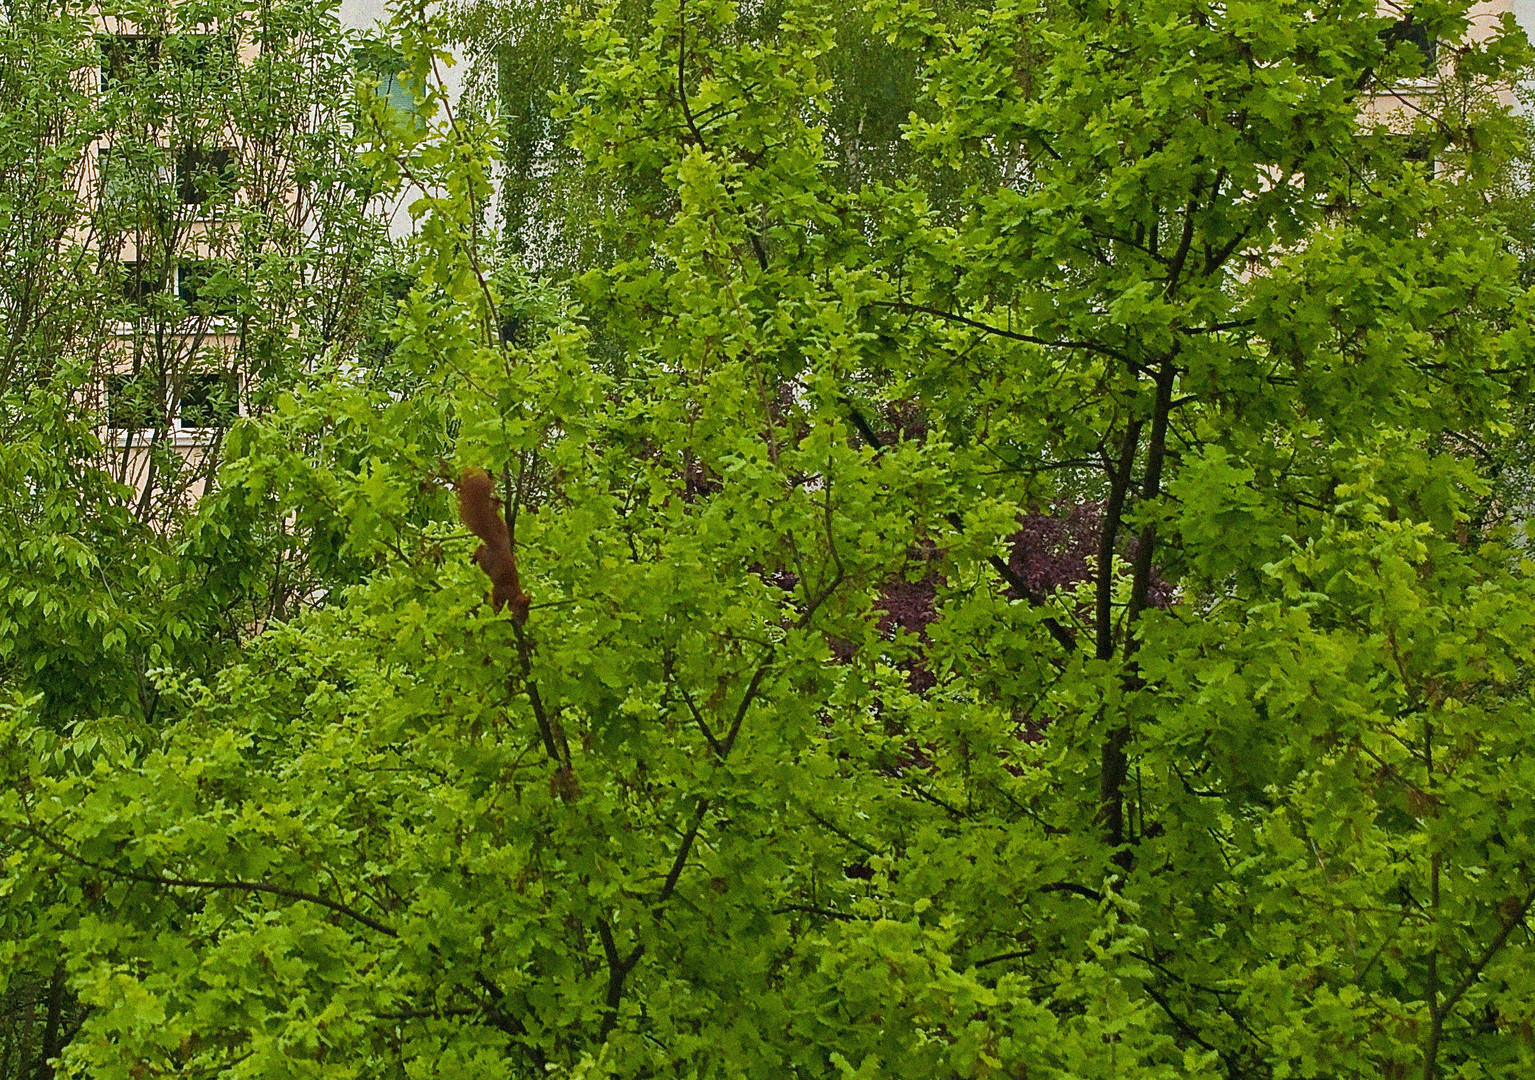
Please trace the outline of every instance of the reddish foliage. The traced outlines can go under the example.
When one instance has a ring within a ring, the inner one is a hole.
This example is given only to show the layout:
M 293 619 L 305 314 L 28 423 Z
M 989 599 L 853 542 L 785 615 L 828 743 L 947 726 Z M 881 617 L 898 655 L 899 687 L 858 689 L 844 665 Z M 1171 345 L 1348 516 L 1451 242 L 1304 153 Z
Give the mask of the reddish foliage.
M 1008 559 L 1009 568 L 1026 583 L 1034 596 L 1045 597 L 1059 591 L 1069 590 L 1092 577 L 1101 535 L 1103 503 L 1094 501 L 1053 508 L 1049 514 L 1037 511 L 1021 516 L 1019 530 L 1012 536 Z M 1017 589 L 1009 589 L 1009 594 L 1018 599 Z
M 1013 535 L 1008 567 L 1026 582 L 1034 597 L 1046 597 L 1056 592 L 1069 590 L 1096 577 L 1095 569 L 1103 524 L 1104 504 L 1098 500 L 1054 507 L 1049 513 L 1036 511 L 1020 517 L 1020 530 Z M 1164 608 L 1170 604 L 1174 595 L 1173 587 L 1153 569 L 1148 594 L 1148 606 Z M 1121 547 L 1120 556 L 1128 561 L 1134 559 L 1139 540 L 1131 534 Z M 1018 599 L 1017 589 L 1009 589 L 1009 595 Z
M 923 652 L 928 641 L 927 628 L 937 617 L 936 597 L 940 576 L 936 571 L 930 571 L 915 583 L 902 577 L 888 581 L 882 590 L 878 605 L 883 612 L 877 625 L 883 638 L 892 640 L 900 630 L 914 635 L 922 642 Z M 935 685 L 935 678 L 920 657 L 901 662 L 913 692 L 925 691 Z
M 1103 522 L 1103 502 L 1091 501 L 1056 506 L 1047 512 L 1037 510 L 1019 517 L 1019 529 L 1009 538 L 1008 567 L 1037 601 L 1072 589 L 1094 579 Z M 913 636 L 918 642 L 917 655 L 901 662 L 912 690 L 920 692 L 933 688 L 935 679 L 922 657 L 928 642 L 927 629 L 938 616 L 937 595 L 942 577 L 936 566 L 940 552 L 929 543 L 912 548 L 911 561 L 930 567 L 924 575 L 914 581 L 903 575 L 888 580 L 881 589 L 876 605 L 880 613 L 878 627 L 882 638 L 892 641 L 900 631 Z M 1173 600 L 1174 589 L 1153 570 L 1148 599 L 1152 607 L 1165 607 Z M 764 578 L 788 592 L 796 587 L 799 579 L 792 572 L 781 570 L 766 574 Z M 851 642 L 833 641 L 833 651 L 839 660 L 850 659 L 854 650 Z M 1040 727 L 1030 724 L 1019 735 L 1031 743 L 1042 737 Z M 1128 560 L 1134 557 L 1137 542 L 1132 536 L 1122 549 L 1121 556 Z M 1018 588 L 1009 585 L 1008 596 L 1020 599 Z

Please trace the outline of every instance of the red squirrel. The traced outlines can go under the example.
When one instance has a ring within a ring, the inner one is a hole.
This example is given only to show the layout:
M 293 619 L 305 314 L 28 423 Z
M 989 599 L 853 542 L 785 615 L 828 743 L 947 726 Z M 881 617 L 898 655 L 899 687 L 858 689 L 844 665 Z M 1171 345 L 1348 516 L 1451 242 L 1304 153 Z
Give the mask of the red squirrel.
M 463 473 L 458 490 L 459 513 L 463 524 L 483 541 L 474 554 L 474 559 L 492 582 L 491 603 L 497 614 L 510 603 L 513 620 L 520 626 L 527 621 L 530 599 L 521 589 L 511 538 L 506 522 L 499 511 L 501 501 L 493 496 L 493 480 L 489 472 L 481 468 L 470 468 Z

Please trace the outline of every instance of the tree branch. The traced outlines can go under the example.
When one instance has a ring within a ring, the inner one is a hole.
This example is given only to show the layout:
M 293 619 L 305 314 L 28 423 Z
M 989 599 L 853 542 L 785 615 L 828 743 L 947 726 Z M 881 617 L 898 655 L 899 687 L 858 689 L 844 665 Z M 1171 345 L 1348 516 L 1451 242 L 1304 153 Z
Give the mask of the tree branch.
M 716 757 L 723 759 L 728 752 L 717 739 L 692 699 L 686 688 L 679 683 L 677 689 Z
M 821 908 L 809 905 L 791 904 L 773 910 L 771 914 L 778 915 L 798 912 L 817 915 L 837 921 L 871 921 L 868 917 Z
M 605 1014 L 599 1037 L 606 1039 L 616 1025 L 626 979 L 644 952 L 644 944 L 637 944 L 627 957 L 620 958 L 612 932 L 606 920 L 599 918 L 597 924 L 609 970 L 609 977 L 605 997 Z
M 568 742 L 561 726 L 545 707 L 531 671 L 531 647 L 522 625 L 512 620 L 513 631 L 517 641 L 519 661 L 522 669 L 522 675 L 541 738 L 549 755 L 565 770 L 571 769 L 571 760 Z
M 700 149 L 707 153 L 709 148 L 691 110 L 685 84 L 686 29 L 685 0 L 678 0 L 679 40 L 679 50 L 677 70 L 677 82 L 680 102 L 684 117 L 689 129 Z M 747 236 L 761 270 L 766 271 L 768 267 L 768 261 L 764 247 L 755 230 L 747 228 Z
M 687 830 L 653 908 L 658 910 L 670 897 L 674 892 L 696 836 L 710 804 L 708 799 L 700 799 L 696 806 L 694 817 Z
M 1096 586 L 1096 658 L 1102 661 L 1112 660 L 1114 651 L 1112 606 L 1113 566 L 1118 534 L 1137 450 L 1142 422 L 1135 419 L 1126 429 L 1112 474 L 1099 551 L 1098 580 Z M 1105 740 L 1100 752 L 1099 815 L 1109 843 L 1116 848 L 1124 842 L 1122 786 L 1128 766 L 1124 747 L 1129 735 L 1123 725 L 1114 727 Z
M 1101 902 L 1103 898 L 1102 894 L 1098 891 L 1079 884 L 1062 881 L 1048 884 L 1040 887 L 1037 891 L 1041 893 L 1051 893 L 1062 892 L 1082 897 L 1097 902 Z
M 907 313 L 925 314 L 976 329 L 997 337 L 1049 347 L 1079 349 L 1110 357 L 1128 364 L 1145 374 L 1146 371 L 1118 351 L 1094 342 L 1053 340 L 996 327 L 964 316 L 937 308 L 900 301 L 873 301 L 871 305 L 889 308 Z
M 30 834 L 56 853 L 90 869 L 116 878 L 169 887 L 257 892 L 312 903 L 343 915 L 371 929 L 391 937 L 398 937 L 397 930 L 346 905 L 315 894 L 296 889 L 263 883 L 232 880 L 208 880 L 177 878 L 119 869 L 90 861 L 58 844 L 34 826 L 23 826 Z
M 1004 580 L 1019 592 L 1020 596 L 1035 607 L 1043 607 L 1046 600 L 1029 587 L 1025 579 L 1014 572 L 1009 564 L 999 556 L 993 554 L 987 560 Z M 1075 652 L 1078 644 L 1075 634 L 1052 616 L 1047 615 L 1041 620 L 1054 639 L 1069 652 Z
M 723 756 L 727 756 L 732 750 L 741 729 L 746 713 L 760 689 L 762 681 L 766 674 L 773 654 L 770 650 L 758 666 L 743 695 L 730 729 L 723 741 Z
M 1458 1002 L 1475 983 L 1486 966 L 1506 944 L 1513 930 L 1524 923 L 1535 900 L 1535 890 L 1522 901 L 1516 914 L 1508 919 L 1498 933 L 1461 980 L 1439 1006 L 1437 1010 L 1440 1019 L 1446 1018 Z
M 1009 960 L 1025 958 L 1033 954 L 1034 949 L 1025 949 L 993 956 L 973 963 L 972 967 L 977 969 Z

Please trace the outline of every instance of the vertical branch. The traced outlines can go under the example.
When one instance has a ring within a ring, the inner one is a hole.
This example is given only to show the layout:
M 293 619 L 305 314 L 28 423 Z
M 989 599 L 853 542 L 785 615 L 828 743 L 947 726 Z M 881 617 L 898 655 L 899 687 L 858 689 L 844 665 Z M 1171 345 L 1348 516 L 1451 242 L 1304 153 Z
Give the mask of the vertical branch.
M 1142 421 L 1132 420 L 1124 433 L 1116 461 L 1111 465 L 1110 492 L 1105 511 L 1098 555 L 1098 579 L 1096 585 L 1096 657 L 1101 660 L 1111 660 L 1114 652 L 1112 602 L 1114 557 L 1126 498 L 1131 481 L 1131 474 L 1138 447 Z
M 1439 951 L 1438 935 L 1441 901 L 1440 879 L 1441 863 L 1439 851 L 1430 851 L 1430 922 L 1431 938 L 1427 966 L 1425 998 L 1429 1008 L 1430 1020 L 1424 1051 L 1423 1080 L 1437 1080 L 1437 1057 L 1445 1016 L 1451 1003 L 1440 1003 Z M 1432 799 L 1433 779 L 1433 723 L 1425 717 L 1423 730 L 1425 773 L 1424 789 Z
M 677 69 L 677 83 L 680 105 L 687 125 L 699 148 L 707 153 L 708 147 L 691 111 L 685 83 L 686 35 L 686 23 L 685 0 L 678 0 L 678 17 L 679 51 Z
M 1157 389 L 1147 454 L 1146 473 L 1141 498 L 1148 503 L 1158 497 L 1165 458 L 1167 431 L 1172 404 L 1173 386 L 1177 372 L 1170 357 L 1157 375 Z M 1132 586 L 1127 609 L 1124 654 L 1128 660 L 1137 646 L 1132 624 L 1147 605 L 1157 532 L 1155 522 L 1148 522 L 1140 533 L 1132 566 Z
M 568 770 L 571 766 L 569 747 L 563 728 L 556 717 L 545 706 L 531 671 L 531 647 L 523 628 L 514 621 L 512 625 L 516 636 L 521 673 L 542 741 L 548 754 L 564 769 Z M 515 679 L 514 675 L 509 677 L 509 692 L 514 692 L 510 684 Z
M 59 1034 L 61 1026 L 65 991 L 65 967 L 61 959 L 56 966 L 49 986 L 47 1002 L 47 1012 L 41 1044 L 33 1073 L 34 1080 L 53 1080 L 56 1072 L 49 1062 L 63 1051 Z
M 1099 660 L 1111 660 L 1114 654 L 1112 597 L 1114 556 L 1143 421 L 1133 419 L 1126 429 L 1110 479 L 1110 493 L 1105 512 L 1098 556 L 1099 561 L 1096 597 L 1096 655 Z M 1112 730 L 1102 746 L 1100 755 L 1099 820 L 1111 845 L 1118 847 L 1123 841 L 1123 812 L 1121 788 L 1127 764 L 1124 748 L 1128 731 L 1121 725 Z
M 604 999 L 604 1016 L 599 1038 L 606 1039 L 616 1025 L 626 979 L 644 952 L 644 944 L 637 944 L 626 957 L 620 957 L 611 929 L 605 919 L 599 919 L 597 925 L 608 968 L 608 982 Z
M 1100 817 L 1110 844 L 1117 847 L 1125 841 L 1123 790 L 1128 774 L 1127 745 L 1131 734 L 1128 724 L 1120 724 L 1109 733 L 1102 748 L 1100 766 Z M 1170 355 L 1158 371 L 1142 496 L 1146 502 L 1158 496 L 1164 463 L 1168 423 L 1172 406 L 1172 393 L 1177 371 Z M 1125 618 L 1124 658 L 1129 662 L 1135 650 L 1134 623 L 1147 604 L 1156 536 L 1155 523 L 1147 523 L 1140 533 L 1132 566 L 1132 585 Z M 1111 524 L 1116 533 L 1122 520 L 1124 496 L 1129 487 L 1135 449 L 1134 445 L 1123 451 L 1111 495 L 1112 517 L 1105 522 L 1104 544 L 1099 558 L 1113 559 Z M 1113 652 L 1109 606 L 1108 567 L 1100 568 L 1098 658 L 1109 659 Z M 1132 670 L 1127 669 L 1125 679 L 1132 688 L 1139 683 Z M 1138 436 L 1138 423 L 1130 429 Z M 1112 501 L 1117 494 L 1119 501 L 1115 506 Z
M 656 910 L 669 899 L 675 889 L 700 827 L 710 805 L 709 799 L 700 799 L 695 809 L 694 817 L 687 830 L 656 902 Z
M 677 86 L 680 105 L 688 128 L 698 146 L 703 152 L 708 153 L 708 145 L 692 113 L 686 88 L 685 64 L 686 60 L 686 0 L 678 0 L 678 17 L 679 51 L 677 69 Z M 760 269 L 766 271 L 769 265 L 765 249 L 756 230 L 747 227 L 746 234 Z

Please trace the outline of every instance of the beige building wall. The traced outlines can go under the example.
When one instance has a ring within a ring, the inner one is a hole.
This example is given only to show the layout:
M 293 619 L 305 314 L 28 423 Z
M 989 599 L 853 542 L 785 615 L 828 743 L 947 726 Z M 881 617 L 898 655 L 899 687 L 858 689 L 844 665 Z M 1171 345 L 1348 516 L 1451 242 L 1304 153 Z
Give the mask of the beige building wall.
M 236 409 L 244 393 L 229 358 L 233 350 L 227 321 L 214 317 L 192 317 L 155 335 L 159 340 L 146 344 L 133 324 L 122 324 L 114 352 L 117 359 L 109 361 L 98 403 L 109 422 L 100 434 L 114 477 L 137 491 L 143 511 L 154 516 L 143 503 L 153 458 L 167 448 L 173 450 L 189 480 L 167 486 L 162 477 L 152 493 L 195 501 L 203 493 L 211 453 L 216 453 L 222 439 L 218 421 L 201 417 L 195 401 L 204 382 L 219 384 L 218 396 L 233 392 Z M 112 423 L 122 407 L 114 398 L 127 393 L 123 387 L 139 353 L 150 347 L 172 358 L 164 388 L 169 426 L 139 427 Z M 221 242 L 228 242 L 228 226 L 216 212 L 202 215 L 183 206 L 187 219 L 178 223 L 175 255 L 163 291 L 175 293 L 183 288 L 183 269 L 217 256 Z M 130 267 L 148 255 L 139 248 L 147 238 L 135 231 L 109 237 L 80 229 L 75 238 Z M 80 178 L 88 199 L 101 198 L 113 140 L 111 136 L 96 140 L 88 149 Z M 140 28 L 122 17 L 97 16 L 97 31 L 104 41 L 116 36 L 131 38 Z M 241 133 L 226 129 L 217 139 L 218 147 L 239 148 Z M 173 167 L 167 167 L 161 181 L 172 188 L 179 182 Z M 97 85 L 104 78 L 93 69 L 83 74 L 87 82 Z M 254 54 L 247 46 L 236 59 L 247 63 Z
M 1416 128 L 1421 130 L 1425 118 L 1437 115 L 1451 117 L 1462 111 L 1473 111 L 1492 97 L 1509 106 L 1516 105 L 1514 87 L 1507 84 L 1469 83 L 1447 77 L 1453 69 L 1455 41 L 1433 42 L 1434 58 L 1419 77 L 1406 79 L 1377 93 L 1362 109 L 1364 119 L 1385 124 L 1390 129 L 1406 135 Z M 1535 0 L 1478 0 L 1469 10 L 1468 38 L 1472 41 L 1485 41 L 1496 33 L 1508 17 L 1529 19 L 1535 16 Z M 1384 14 L 1405 17 L 1413 6 L 1412 0 L 1380 0 L 1377 10 Z M 1526 33 L 1530 33 L 1529 23 L 1523 23 Z
M 385 0 L 341 0 L 338 13 L 343 24 L 358 30 L 369 30 L 379 23 L 385 22 L 389 16 Z
M 344 25 L 365 35 L 375 33 L 382 34 L 381 27 L 388 21 L 390 14 L 388 0 L 341 0 L 337 14 Z M 400 239 L 411 234 L 414 225 L 406 208 L 422 194 L 417 190 L 411 189 L 403 192 L 388 212 L 390 233 L 393 238 Z M 456 101 L 462 90 L 464 74 L 462 66 L 447 67 L 439 73 L 450 100 Z
M 220 452 L 228 410 L 211 408 L 210 400 L 234 398 L 236 410 L 243 412 L 248 389 L 238 368 L 234 320 L 214 312 L 148 323 L 121 322 L 90 402 L 108 422 L 99 431 L 109 469 L 118 480 L 135 490 L 145 517 L 155 517 L 150 505 L 163 499 L 197 501 Z M 173 249 L 161 231 L 99 232 L 94 214 L 76 230 L 75 239 L 98 252 L 102 258 L 136 268 L 144 261 L 169 269 L 149 286 L 152 293 L 192 296 L 183 290 L 186 267 L 207 266 L 238 242 L 232 220 L 211 207 L 205 215 L 196 205 L 175 207 L 171 196 Z M 91 203 L 103 197 L 114 136 L 108 135 L 88 147 L 79 176 L 82 191 Z M 386 14 L 383 2 L 347 1 L 344 23 L 354 29 L 370 28 Z M 122 17 L 97 15 L 96 31 L 103 42 L 133 39 L 142 28 Z M 296 188 L 280 166 L 263 178 L 276 183 L 277 202 L 301 217 Z M 229 151 L 238 177 L 241 162 L 248 165 L 242 132 L 228 127 L 214 140 Z M 82 89 L 106 94 L 106 80 L 93 68 L 81 73 Z M 155 389 L 165 401 L 149 400 L 143 410 L 129 408 L 136 394 L 145 395 L 145 384 L 162 381 Z M 124 388 L 130 374 L 142 364 L 155 374 L 138 387 Z M 178 182 L 175 164 L 161 169 L 160 182 L 174 189 Z M 255 57 L 255 44 L 244 41 L 236 63 L 250 63 Z M 160 417 L 154 425 L 138 426 L 129 418 L 139 412 Z M 176 475 L 151 474 L 152 462 L 163 470 L 168 462 Z M 156 51 L 163 46 L 159 35 L 151 35 Z M 153 140 L 168 148 L 164 133 Z M 111 67 L 104 46 L 103 69 Z
M 105 450 L 116 478 L 143 494 L 152 460 L 170 448 L 196 479 L 185 487 L 182 497 L 194 500 L 201 496 L 210 455 L 219 453 L 222 432 L 215 427 L 203 427 L 185 417 L 173 403 L 182 400 L 182 385 L 165 387 L 170 403 L 169 426 L 143 427 L 108 425 L 100 431 Z M 220 356 L 234 353 L 228 324 L 215 315 L 164 328 L 152 343 L 145 339 L 142 327 L 121 324 L 115 359 L 108 361 L 103 382 L 96 389 L 102 414 L 111 416 L 114 391 L 122 401 L 122 373 L 134 369 L 134 354 L 149 348 L 175 351 L 177 374 L 234 366 L 220 363 Z M 360 37 L 384 35 L 382 26 L 390 16 L 386 0 L 341 0 L 336 11 L 342 24 Z M 180 222 L 175 257 L 190 260 L 213 254 L 220 233 L 228 233 L 217 219 L 203 220 Z M 101 164 L 108 161 L 111 140 L 103 140 L 89 148 L 79 179 L 88 198 L 99 197 L 103 181 Z M 104 250 L 100 237 L 81 232 L 77 238 L 109 258 L 131 265 L 139 262 L 138 240 L 133 236 L 113 237 L 110 251 Z M 404 237 L 414 227 L 406 207 L 420 195 L 409 190 L 381 211 L 394 237 Z M 140 28 L 118 17 L 99 16 L 96 21 L 104 40 L 120 35 L 133 36 Z M 441 72 L 451 96 L 458 94 L 461 72 L 450 67 Z M 220 141 L 236 149 L 241 143 L 240 132 L 228 131 Z M 178 289 L 179 268 L 171 271 L 170 292 Z M 97 77 L 93 70 L 81 76 L 94 87 Z M 239 59 L 249 61 L 254 54 L 248 45 Z M 243 400 L 247 388 L 236 383 L 235 392 Z M 175 176 L 165 175 L 165 183 L 175 184 Z

